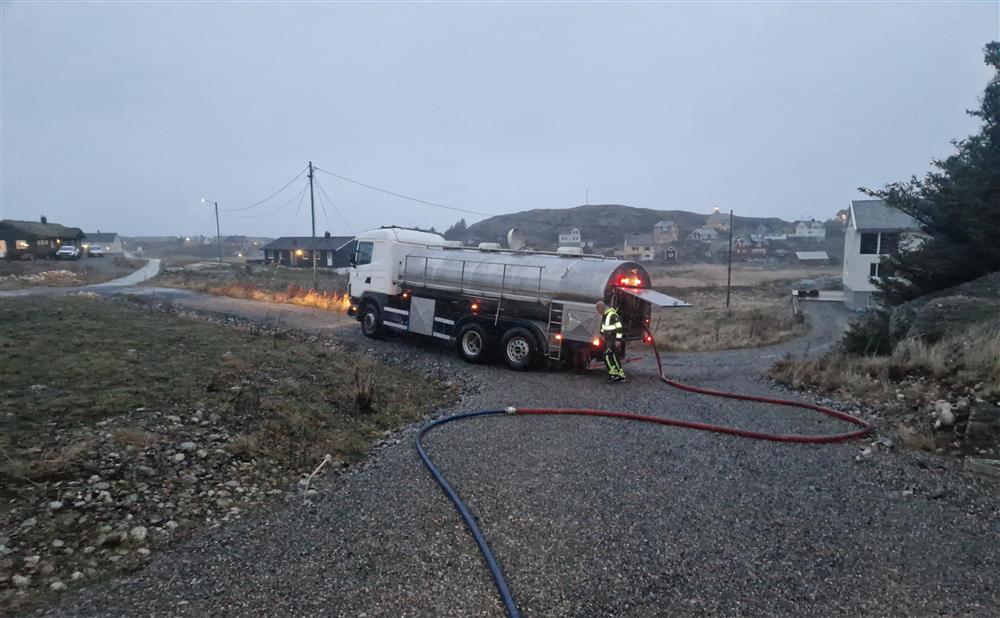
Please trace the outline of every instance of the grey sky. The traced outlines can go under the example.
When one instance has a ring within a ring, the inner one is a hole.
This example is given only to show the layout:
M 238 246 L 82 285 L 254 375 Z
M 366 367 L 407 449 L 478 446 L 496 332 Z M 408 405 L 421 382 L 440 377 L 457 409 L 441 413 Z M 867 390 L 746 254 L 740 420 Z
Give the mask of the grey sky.
M 999 3 L 929 4 L 395 4 L 40 4 L 3 2 L 2 9 L 2 217 L 35 219 L 41 214 L 61 223 L 128 234 L 214 234 L 214 221 L 199 197 L 217 199 L 223 208 L 245 207 L 280 187 L 311 160 L 326 169 L 428 200 L 489 212 L 580 205 L 589 187 L 591 203 L 619 203 L 650 208 L 707 211 L 715 204 L 743 215 L 827 218 L 858 194 L 854 189 L 923 174 L 930 160 L 953 152 L 949 142 L 977 129 L 964 110 L 975 106 L 989 75 L 980 51 L 987 41 L 1000 38 Z M 408 203 L 321 175 L 317 177 L 356 231 L 384 223 L 446 227 L 461 215 Z M 296 201 L 268 216 L 235 218 L 282 207 L 304 185 L 297 183 L 277 200 L 243 213 L 223 213 L 222 233 L 309 234 L 308 199 L 295 217 Z M 341 219 L 318 208 L 318 228 L 345 233 Z

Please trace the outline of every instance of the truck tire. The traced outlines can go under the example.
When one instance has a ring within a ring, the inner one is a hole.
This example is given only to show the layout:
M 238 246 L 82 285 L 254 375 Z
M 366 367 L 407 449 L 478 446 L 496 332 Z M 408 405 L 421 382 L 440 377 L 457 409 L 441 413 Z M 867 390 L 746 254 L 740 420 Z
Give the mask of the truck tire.
M 538 357 L 539 347 L 535 336 L 527 328 L 515 327 L 508 330 L 504 335 L 501 341 L 501 349 L 504 360 L 508 367 L 517 371 L 524 371 L 529 369 Z
M 456 338 L 456 346 L 459 354 L 466 362 L 473 363 L 482 363 L 487 359 L 491 349 L 490 338 L 486 330 L 481 326 L 474 323 L 470 323 L 465 325 L 460 329 Z
M 369 303 L 364 306 L 360 318 L 362 331 L 365 336 L 371 338 L 379 338 L 383 330 L 381 313 L 376 304 Z

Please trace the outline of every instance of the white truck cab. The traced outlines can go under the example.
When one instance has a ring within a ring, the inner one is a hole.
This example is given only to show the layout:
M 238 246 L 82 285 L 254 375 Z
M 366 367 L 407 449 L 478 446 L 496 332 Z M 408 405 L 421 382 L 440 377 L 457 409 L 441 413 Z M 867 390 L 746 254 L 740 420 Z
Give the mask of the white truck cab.
M 414 250 L 426 248 L 439 248 L 454 245 L 437 234 L 407 229 L 390 227 L 366 231 L 358 236 L 349 279 L 349 294 L 352 299 L 374 295 L 395 296 L 402 293 L 402 289 L 396 284 L 395 279 L 407 254 Z

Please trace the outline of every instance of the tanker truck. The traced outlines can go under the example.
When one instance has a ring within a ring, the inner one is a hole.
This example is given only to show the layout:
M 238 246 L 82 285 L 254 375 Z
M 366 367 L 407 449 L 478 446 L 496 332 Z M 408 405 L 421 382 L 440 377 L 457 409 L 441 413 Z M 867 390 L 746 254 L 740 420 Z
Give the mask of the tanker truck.
M 541 252 L 521 249 L 513 230 L 509 236 L 513 249 L 503 249 L 496 243 L 484 243 L 476 247 L 466 247 L 457 241 L 448 241 L 438 234 L 398 227 L 384 227 L 359 234 L 351 261 L 349 280 L 350 315 L 358 319 L 364 336 L 376 338 L 390 332 L 408 332 L 452 342 L 465 362 L 482 363 L 498 355 L 514 371 L 543 366 L 585 367 L 601 352 L 600 321 L 594 305 L 601 300 L 617 309 L 624 326 L 624 344 L 643 341 L 650 322 L 651 305 L 680 308 L 688 304 L 651 289 L 649 274 L 639 263 L 580 253 Z

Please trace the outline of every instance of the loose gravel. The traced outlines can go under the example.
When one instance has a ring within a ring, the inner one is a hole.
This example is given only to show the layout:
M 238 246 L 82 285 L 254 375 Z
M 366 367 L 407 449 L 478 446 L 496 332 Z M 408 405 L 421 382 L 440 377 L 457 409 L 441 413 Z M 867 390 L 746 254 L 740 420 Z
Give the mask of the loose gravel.
M 767 443 L 676 428 L 596 418 L 503 416 L 474 419 L 444 426 L 428 436 L 429 453 L 471 507 L 507 573 L 525 617 L 596 616 L 986 616 L 1000 613 L 997 485 L 962 473 L 958 461 L 891 449 L 876 440 L 824 446 Z M 317 480 L 310 503 L 292 496 L 284 508 L 222 527 L 153 557 L 146 569 L 128 578 L 92 587 L 49 611 L 50 616 L 351 616 L 380 617 L 504 616 L 493 585 L 463 524 L 418 460 L 412 445 L 417 426 L 401 431 L 363 465 L 341 475 Z M 355 342 L 360 353 L 375 352 L 401 363 L 433 364 L 469 387 L 460 410 L 518 406 L 594 407 L 663 415 L 780 432 L 838 432 L 844 425 L 813 413 L 683 393 L 659 383 L 650 360 L 629 365 L 630 382 L 608 386 L 599 374 L 515 373 L 498 366 L 466 366 L 446 347 L 399 337 L 373 343 L 361 338 L 355 323 L 331 330 L 327 318 L 303 310 L 291 312 L 290 325 Z M 779 355 L 817 349 L 830 341 L 823 325 L 808 339 L 773 349 L 667 357 L 668 373 L 681 380 L 710 387 L 773 395 L 778 391 L 759 375 Z M 187 295 L 174 299 L 182 307 L 186 298 L 209 311 L 206 299 Z M 240 304 L 226 300 L 226 312 L 238 311 Z

